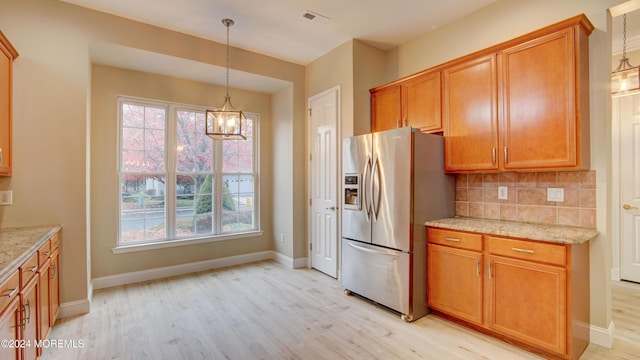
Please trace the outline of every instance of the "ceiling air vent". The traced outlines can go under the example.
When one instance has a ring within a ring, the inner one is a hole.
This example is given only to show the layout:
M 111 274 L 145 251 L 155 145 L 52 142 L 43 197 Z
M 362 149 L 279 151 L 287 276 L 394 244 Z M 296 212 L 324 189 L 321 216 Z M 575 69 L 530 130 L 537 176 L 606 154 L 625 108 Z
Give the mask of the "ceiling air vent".
M 315 22 L 323 24 L 328 22 L 329 18 L 327 17 L 311 11 L 307 10 L 303 15 L 303 18 L 314 21 Z

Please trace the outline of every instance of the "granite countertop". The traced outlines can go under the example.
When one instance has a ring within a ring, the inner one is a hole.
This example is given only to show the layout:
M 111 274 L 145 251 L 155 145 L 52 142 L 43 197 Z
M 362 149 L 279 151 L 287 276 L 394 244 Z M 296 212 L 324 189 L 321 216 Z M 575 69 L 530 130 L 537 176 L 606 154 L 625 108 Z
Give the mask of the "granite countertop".
M 19 227 L 11 228 L 0 228 L 0 284 L 4 281 L 31 255 L 48 239 L 62 228 L 58 225 L 44 225 L 40 226 Z
M 509 221 L 462 217 L 455 217 L 443 219 L 428 221 L 424 224 L 427 226 L 495 235 L 565 244 L 574 245 L 578 245 L 587 242 L 596 237 L 599 233 L 597 229 L 570 226 L 556 225 L 537 224 Z

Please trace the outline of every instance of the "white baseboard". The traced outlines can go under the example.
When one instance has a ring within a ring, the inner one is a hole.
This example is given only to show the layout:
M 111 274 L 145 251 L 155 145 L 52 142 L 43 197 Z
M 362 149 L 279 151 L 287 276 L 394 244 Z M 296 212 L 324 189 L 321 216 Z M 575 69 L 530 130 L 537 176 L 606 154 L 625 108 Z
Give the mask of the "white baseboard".
M 279 263 L 288 268 L 294 269 L 307 267 L 307 258 L 303 258 L 293 259 L 292 258 L 287 256 L 280 253 L 274 252 L 274 256 L 273 260 Z
M 592 325 L 590 327 L 590 343 L 591 343 L 607 348 L 611 348 L 614 336 L 614 331 L 615 327 L 613 321 L 611 321 L 608 328 L 604 328 Z
M 264 251 L 260 252 L 222 258 L 190 263 L 152 269 L 133 272 L 114 275 L 96 278 L 92 280 L 93 289 L 99 289 L 145 281 L 186 274 L 195 272 L 248 263 L 257 261 L 274 259 L 274 251 Z
M 612 268 L 611 271 L 611 279 L 614 281 L 619 281 L 621 280 L 620 269 L 618 268 Z
M 90 303 L 89 299 L 84 299 L 70 302 L 62 303 L 60 307 L 60 311 L 58 317 L 58 318 L 62 318 L 79 315 L 85 314 L 90 312 L 91 303 Z

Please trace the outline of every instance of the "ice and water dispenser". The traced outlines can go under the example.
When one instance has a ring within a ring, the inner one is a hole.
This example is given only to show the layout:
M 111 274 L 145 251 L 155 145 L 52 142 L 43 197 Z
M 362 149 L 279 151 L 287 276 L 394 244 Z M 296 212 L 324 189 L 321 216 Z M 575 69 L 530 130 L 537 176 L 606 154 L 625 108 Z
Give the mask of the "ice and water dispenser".
M 361 179 L 360 174 L 344 174 L 344 182 L 343 186 L 344 190 L 344 203 L 343 208 L 353 210 L 361 210 L 361 200 L 362 194 Z

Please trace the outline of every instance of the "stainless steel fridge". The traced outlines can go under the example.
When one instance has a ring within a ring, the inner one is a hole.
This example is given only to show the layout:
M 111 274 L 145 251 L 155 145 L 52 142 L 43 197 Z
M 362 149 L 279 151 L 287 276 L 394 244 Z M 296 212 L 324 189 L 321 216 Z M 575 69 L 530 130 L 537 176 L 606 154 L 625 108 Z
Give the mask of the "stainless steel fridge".
M 426 234 L 424 223 L 430 220 L 454 216 L 454 177 L 444 173 L 443 158 L 443 140 L 441 136 L 424 134 L 410 127 L 401 128 L 343 139 L 342 180 L 343 201 L 342 218 L 341 271 L 341 283 L 347 294 L 354 293 L 398 312 L 405 321 L 411 321 L 426 315 Z

